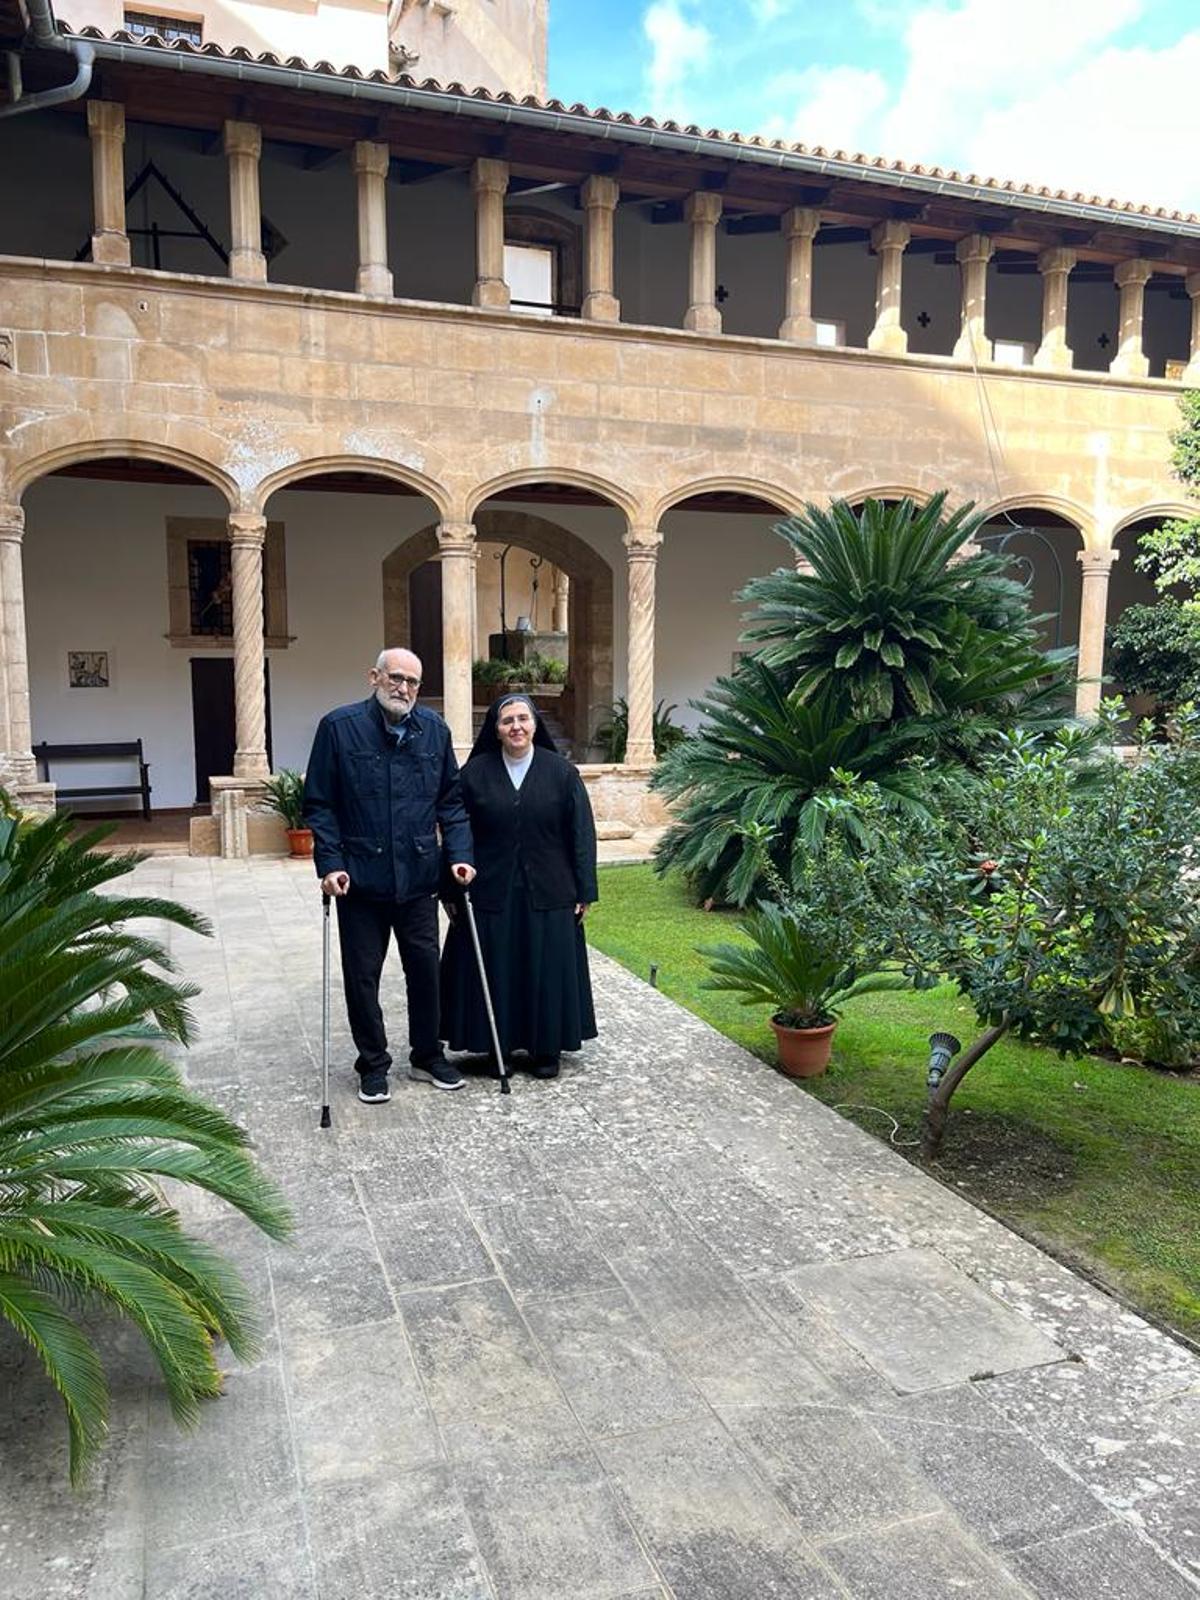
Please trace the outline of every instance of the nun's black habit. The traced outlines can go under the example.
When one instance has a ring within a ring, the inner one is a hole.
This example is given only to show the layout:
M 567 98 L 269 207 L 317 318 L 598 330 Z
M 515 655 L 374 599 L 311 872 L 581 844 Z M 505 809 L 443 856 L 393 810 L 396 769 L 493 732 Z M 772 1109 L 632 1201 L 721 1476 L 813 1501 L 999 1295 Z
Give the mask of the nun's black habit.
M 470 892 L 489 981 L 500 1042 L 505 1056 L 523 1049 L 549 1076 L 561 1051 L 575 1051 L 596 1032 L 584 930 L 574 908 L 597 900 L 595 831 L 588 795 L 574 765 L 559 754 L 535 707 L 523 696 L 508 694 L 491 706 L 460 778 L 473 833 L 477 875 Z M 491 1038 L 469 930 L 460 909 L 451 922 L 441 964 L 441 1016 L 446 1042 L 452 1050 L 491 1054 Z M 501 708 L 517 699 L 528 705 L 535 718 L 532 760 L 518 789 L 506 765 L 497 726 Z

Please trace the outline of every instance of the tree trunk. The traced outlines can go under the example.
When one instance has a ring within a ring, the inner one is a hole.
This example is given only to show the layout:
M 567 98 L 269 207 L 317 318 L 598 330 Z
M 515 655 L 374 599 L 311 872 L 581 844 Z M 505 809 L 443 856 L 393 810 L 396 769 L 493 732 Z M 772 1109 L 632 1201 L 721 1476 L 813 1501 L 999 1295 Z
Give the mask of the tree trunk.
M 923 1117 L 921 1148 L 922 1156 L 929 1161 L 936 1158 L 940 1148 L 946 1125 L 950 1100 L 966 1074 L 1008 1030 L 1009 1024 L 1005 1021 L 988 1029 L 960 1054 L 943 1077 L 936 1091 L 930 1097 Z

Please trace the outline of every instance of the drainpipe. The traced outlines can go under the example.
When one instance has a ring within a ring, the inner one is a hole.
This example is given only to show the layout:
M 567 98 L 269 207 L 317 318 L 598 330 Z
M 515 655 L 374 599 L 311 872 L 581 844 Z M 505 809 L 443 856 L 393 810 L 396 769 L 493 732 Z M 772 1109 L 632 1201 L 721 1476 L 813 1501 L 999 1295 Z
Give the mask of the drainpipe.
M 49 0 L 28 0 L 32 39 L 36 48 L 53 51 L 65 51 L 71 54 L 76 64 L 76 76 L 70 83 L 29 96 L 23 96 L 19 54 L 8 51 L 9 103 L 0 107 L 0 119 L 52 107 L 79 99 L 87 93 L 91 83 L 95 52 L 93 46 L 87 41 L 64 37 L 57 32 Z

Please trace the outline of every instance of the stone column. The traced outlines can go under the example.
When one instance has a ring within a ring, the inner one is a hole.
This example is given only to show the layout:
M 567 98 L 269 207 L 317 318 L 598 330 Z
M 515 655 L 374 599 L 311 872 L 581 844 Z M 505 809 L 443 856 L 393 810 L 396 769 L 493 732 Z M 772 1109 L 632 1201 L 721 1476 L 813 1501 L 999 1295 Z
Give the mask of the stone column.
M 267 523 L 263 516 L 234 512 L 228 519 L 231 559 L 236 745 L 233 776 L 248 779 L 263 779 L 269 775 L 266 741 L 263 557 Z
M 581 186 L 581 198 L 585 213 L 585 276 L 582 315 L 583 319 L 613 322 L 620 321 L 620 304 L 614 293 L 614 215 L 619 196 L 619 185 L 612 177 L 592 175 Z
M 386 185 L 390 156 L 388 144 L 357 141 L 353 148 L 353 168 L 356 178 L 359 263 L 356 282 L 357 292 L 371 297 L 390 298 L 393 294 L 393 276 L 388 267 L 386 204 Z
M 906 222 L 892 220 L 877 224 L 871 231 L 871 243 L 878 256 L 875 324 L 868 338 L 868 349 L 893 354 L 907 353 L 908 339 L 901 322 L 901 307 L 903 254 L 911 238 L 911 228 Z
M 569 632 L 569 610 L 570 580 L 568 575 L 560 569 L 555 568 L 553 586 L 552 631 L 564 633 Z
M 26 626 L 24 602 L 22 547 L 25 514 L 19 505 L 0 503 L 0 783 L 14 794 L 36 782 L 37 773 L 32 748 Z
M 653 765 L 655 758 L 653 741 L 654 661 L 656 566 L 662 534 L 655 528 L 630 529 L 625 538 L 628 574 L 627 681 L 628 732 L 625 762 L 628 766 L 643 767 Z
M 1114 281 L 1120 290 L 1118 350 L 1108 368 L 1112 374 L 1133 377 L 1147 377 L 1149 372 L 1149 361 L 1143 350 L 1143 322 L 1145 287 L 1154 270 L 1148 260 L 1134 259 L 1119 264 L 1114 272 Z
M 1191 387 L 1200 387 L 1200 270 L 1189 274 L 1185 280 L 1187 292 L 1190 297 L 1192 314 L 1191 319 L 1190 354 L 1188 363 L 1183 373 L 1182 382 Z
M 442 579 L 443 660 L 443 715 L 450 728 L 455 751 L 462 755 L 473 741 L 472 692 L 472 664 L 475 640 L 474 604 L 476 533 L 473 523 L 445 523 L 439 525 L 438 534 Z
M 1076 251 L 1064 248 L 1047 248 L 1038 253 L 1037 263 L 1043 282 L 1043 308 L 1041 341 L 1033 359 L 1033 367 L 1051 370 L 1070 370 L 1073 365 L 1073 353 L 1067 342 L 1068 280 L 1077 260 Z
M 956 256 L 960 264 L 962 281 L 961 331 L 953 351 L 954 359 L 967 362 L 989 362 L 992 358 L 992 346 L 985 333 L 986 309 L 987 267 L 994 250 L 993 240 L 983 235 L 970 235 L 959 240 L 956 246 Z
M 510 292 L 504 276 L 504 198 L 508 184 L 509 173 L 507 162 L 489 158 L 476 159 L 472 171 L 472 184 L 476 199 L 476 281 L 473 293 L 473 304 L 480 307 L 507 310 L 510 305 Z
M 128 266 L 131 262 L 130 242 L 126 231 L 124 162 L 125 114 L 123 105 L 111 102 L 88 100 L 87 115 L 92 155 L 94 229 L 91 242 L 92 262 Z
M 810 343 L 815 341 L 815 324 L 812 314 L 813 250 L 815 237 L 821 224 L 820 212 L 810 208 L 796 207 L 786 212 L 782 219 L 782 229 L 787 249 L 787 266 L 785 316 L 779 330 L 779 338 L 788 342 Z
M 259 186 L 259 161 L 261 153 L 261 132 L 257 125 L 227 120 L 224 125 L 224 149 L 228 160 L 230 204 L 231 242 L 229 273 L 231 278 L 244 281 L 266 281 L 266 261 L 262 249 L 262 234 Z
M 722 317 L 715 300 L 716 280 L 716 232 L 722 209 L 722 198 L 709 190 L 691 194 L 685 203 L 684 216 L 691 228 L 690 249 L 690 282 L 689 305 L 684 318 L 684 328 L 705 333 L 721 333 Z
M 1076 716 L 1090 716 L 1096 714 L 1102 695 L 1101 675 L 1103 667 L 1108 588 L 1112 564 L 1119 558 L 1118 550 L 1082 550 L 1076 553 L 1082 568 L 1082 581 L 1077 668 Z

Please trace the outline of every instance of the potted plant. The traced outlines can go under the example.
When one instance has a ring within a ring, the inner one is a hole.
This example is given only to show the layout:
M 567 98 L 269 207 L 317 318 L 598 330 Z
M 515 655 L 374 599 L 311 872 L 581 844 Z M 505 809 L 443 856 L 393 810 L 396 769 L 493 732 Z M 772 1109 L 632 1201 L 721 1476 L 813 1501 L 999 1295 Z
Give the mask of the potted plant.
M 566 663 L 534 653 L 522 663 L 498 658 L 480 658 L 473 661 L 472 676 L 476 703 L 488 703 L 509 690 L 540 698 L 556 698 L 562 695 L 567 677 Z
M 313 836 L 311 830 L 305 827 L 303 817 L 304 783 L 303 775 L 293 769 L 282 769 L 265 780 L 265 804 L 282 818 L 287 835 L 290 855 L 297 858 L 311 857 L 313 853 Z
M 839 947 L 838 931 L 825 926 L 826 918 L 819 913 L 810 919 L 770 902 L 745 918 L 740 925 L 751 941 L 746 945 L 723 944 L 701 950 L 711 959 L 712 976 L 702 982 L 702 988 L 735 992 L 743 1005 L 770 1004 L 780 1066 L 789 1076 L 817 1076 L 827 1068 L 841 1008 L 850 1000 L 864 993 L 905 988 L 910 980 L 896 971 L 864 970 Z

